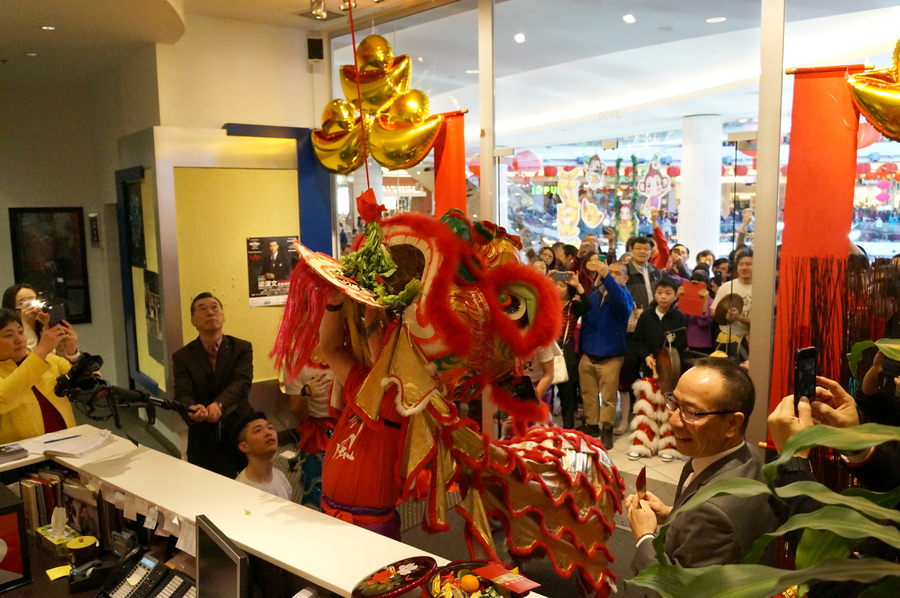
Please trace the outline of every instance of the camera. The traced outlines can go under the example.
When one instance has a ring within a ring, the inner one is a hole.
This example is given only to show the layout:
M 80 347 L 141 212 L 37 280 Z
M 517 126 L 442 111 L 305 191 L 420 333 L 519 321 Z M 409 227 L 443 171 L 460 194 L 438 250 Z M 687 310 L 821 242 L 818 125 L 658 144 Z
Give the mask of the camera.
M 59 397 L 68 396 L 74 392 L 93 389 L 97 384 L 100 377 L 94 374 L 103 366 L 103 358 L 99 356 L 94 356 L 87 353 L 82 353 L 72 367 L 68 372 L 57 377 L 54 393 Z

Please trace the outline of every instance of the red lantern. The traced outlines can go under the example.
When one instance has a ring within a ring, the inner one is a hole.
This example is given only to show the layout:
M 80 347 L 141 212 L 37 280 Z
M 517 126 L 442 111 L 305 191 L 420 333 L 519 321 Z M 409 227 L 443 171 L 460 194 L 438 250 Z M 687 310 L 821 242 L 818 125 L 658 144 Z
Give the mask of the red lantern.
M 475 176 L 480 178 L 480 156 L 474 156 L 468 163 L 468 168 Z
M 681 172 L 680 167 L 675 166 L 671 166 L 667 168 L 667 175 L 671 177 L 675 177 L 679 176 Z
M 722 176 L 725 176 L 727 171 L 726 172 L 726 168 L 723 164 L 721 171 Z
M 606 176 L 611 178 L 615 177 L 616 173 L 616 169 L 614 166 L 610 166 L 606 168 Z
M 898 170 L 897 164 L 893 163 L 885 163 L 879 168 L 879 172 L 885 174 L 895 174 Z
M 524 151 L 515 155 L 512 160 L 513 169 L 517 171 L 527 178 L 535 177 L 541 170 L 543 166 L 543 161 L 536 153 L 529 151 Z
M 877 173 L 869 172 L 864 175 L 867 180 L 873 180 L 878 179 L 878 175 Z
M 747 165 L 736 165 L 735 168 L 735 175 L 738 176 L 745 176 L 748 174 L 749 168 Z
M 558 174 L 558 169 L 556 166 L 548 165 L 549 166 L 544 166 L 543 173 L 545 177 L 556 177 Z
M 576 169 L 576 166 L 570 165 L 568 166 L 563 167 L 563 170 L 566 172 L 570 172 Z
M 872 125 L 866 121 L 862 121 L 859 126 L 857 136 L 857 148 L 860 149 L 867 147 L 881 140 L 883 135 Z
M 630 177 L 632 174 L 634 169 L 630 166 L 629 166 L 625 168 L 624 174 L 626 177 Z
M 788 167 L 787 165 L 780 167 L 780 174 L 786 176 L 788 172 Z
M 871 172 L 871 165 L 867 163 L 858 163 L 856 170 L 857 174 L 862 174 L 860 175 L 866 174 Z

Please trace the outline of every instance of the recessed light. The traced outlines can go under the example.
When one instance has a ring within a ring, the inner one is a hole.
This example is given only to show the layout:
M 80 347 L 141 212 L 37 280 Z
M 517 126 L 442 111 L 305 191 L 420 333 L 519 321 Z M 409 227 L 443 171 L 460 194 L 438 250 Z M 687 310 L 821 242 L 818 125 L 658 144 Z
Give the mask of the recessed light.
M 479 72 L 480 71 L 476 69 L 474 70 L 466 70 L 465 73 L 468 74 L 478 74 Z
M 26 53 L 26 56 L 33 57 L 37 57 L 38 55 L 38 54 L 33 52 L 30 52 Z
M 421 56 L 417 58 L 418 62 L 423 62 L 423 58 Z
M 708 23 L 719 23 L 723 22 L 727 20 L 725 17 L 715 17 L 706 19 L 707 24 Z
M 622 17 L 622 18 L 625 23 L 629 24 L 633 24 L 636 22 L 636 18 L 631 14 L 627 14 Z
M 42 29 L 46 31 L 51 31 L 55 30 L 55 27 L 53 26 L 42 26 Z
M 523 33 L 519 33 L 514 36 L 514 40 L 518 43 L 520 44 L 525 42 L 525 36 Z

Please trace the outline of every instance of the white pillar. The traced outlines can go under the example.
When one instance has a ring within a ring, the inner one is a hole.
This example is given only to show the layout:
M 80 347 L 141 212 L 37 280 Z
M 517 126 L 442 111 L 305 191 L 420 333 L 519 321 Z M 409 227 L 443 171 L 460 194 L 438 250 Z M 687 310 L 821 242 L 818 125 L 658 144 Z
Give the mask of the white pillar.
M 684 117 L 682 129 L 681 195 L 678 213 L 678 241 L 689 248 L 692 257 L 702 250 L 709 249 L 715 252 L 719 244 L 722 153 L 722 117 L 718 115 L 697 115 Z
M 496 205 L 496 190 L 497 186 L 494 150 L 495 143 L 494 134 L 495 103 L 494 58 L 494 47 L 493 0 L 478 0 L 478 47 L 479 69 L 479 110 L 481 134 L 480 143 L 480 206 L 477 219 L 497 222 Z M 485 418 L 490 417 L 492 422 L 492 414 L 485 409 Z

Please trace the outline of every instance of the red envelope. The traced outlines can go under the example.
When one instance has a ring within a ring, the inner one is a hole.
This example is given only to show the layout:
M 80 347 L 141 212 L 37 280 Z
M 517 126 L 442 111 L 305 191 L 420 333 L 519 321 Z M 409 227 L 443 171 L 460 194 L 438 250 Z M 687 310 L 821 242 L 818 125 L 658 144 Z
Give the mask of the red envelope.
M 699 292 L 707 289 L 706 284 L 702 282 L 686 281 L 681 283 L 684 292 L 680 297 L 678 301 L 678 309 L 686 315 L 701 316 L 703 313 L 704 306 L 708 301 L 708 297 L 700 297 Z
M 519 574 L 514 574 L 507 568 L 501 564 L 497 563 L 491 563 L 473 571 L 477 575 L 509 590 L 518 594 L 525 593 L 541 585 Z

